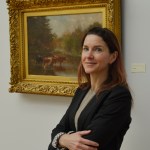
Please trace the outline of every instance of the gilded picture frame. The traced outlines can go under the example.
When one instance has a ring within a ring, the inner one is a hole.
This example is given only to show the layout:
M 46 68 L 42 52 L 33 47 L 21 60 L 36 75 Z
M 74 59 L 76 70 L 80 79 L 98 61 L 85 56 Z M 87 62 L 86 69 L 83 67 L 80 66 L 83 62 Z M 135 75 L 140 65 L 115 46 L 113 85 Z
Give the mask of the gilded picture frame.
M 121 43 L 121 11 L 120 0 L 7 0 L 9 15 L 10 37 L 10 56 L 11 72 L 10 85 L 9 91 L 19 93 L 40 94 L 64 96 L 73 96 L 75 91 L 78 86 L 77 79 L 77 68 L 80 61 L 80 55 L 81 51 L 80 46 L 81 39 L 87 29 L 92 26 L 97 25 L 101 25 L 102 27 L 106 27 L 110 29 L 115 33 Z

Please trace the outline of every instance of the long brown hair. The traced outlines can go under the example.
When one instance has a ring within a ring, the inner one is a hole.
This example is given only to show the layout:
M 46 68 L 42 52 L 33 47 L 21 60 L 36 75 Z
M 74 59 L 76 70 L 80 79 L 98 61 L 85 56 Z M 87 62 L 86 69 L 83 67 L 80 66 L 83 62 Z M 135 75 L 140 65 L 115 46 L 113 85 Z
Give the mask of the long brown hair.
M 111 53 L 115 53 L 113 52 L 117 51 L 118 55 L 115 61 L 111 64 L 110 64 L 109 68 L 108 77 L 103 83 L 101 87 L 102 88 L 98 90 L 98 93 L 104 90 L 109 89 L 117 85 L 121 85 L 127 87 L 128 89 L 128 85 L 126 79 L 126 75 L 122 57 L 121 50 L 118 40 L 114 33 L 110 30 L 106 28 L 97 27 L 93 27 L 85 34 L 82 40 L 81 46 L 83 46 L 84 41 L 87 35 L 93 34 L 98 36 L 102 38 L 108 46 L 110 54 Z M 78 69 L 78 82 L 80 87 L 83 87 L 83 85 L 90 86 L 91 86 L 90 77 L 90 75 L 86 73 L 81 62 L 80 63 Z M 85 82 L 86 82 L 86 84 L 82 84 Z

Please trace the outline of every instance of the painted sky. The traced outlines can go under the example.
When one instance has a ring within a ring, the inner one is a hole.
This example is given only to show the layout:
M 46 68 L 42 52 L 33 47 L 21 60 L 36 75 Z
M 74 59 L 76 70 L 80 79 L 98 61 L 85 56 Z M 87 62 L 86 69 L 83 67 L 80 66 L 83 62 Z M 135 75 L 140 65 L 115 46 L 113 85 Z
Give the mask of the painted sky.
M 65 31 L 71 32 L 76 28 L 79 26 L 79 27 L 84 28 L 88 27 L 91 23 L 96 22 L 102 23 L 102 13 L 95 13 L 91 14 L 91 13 L 89 14 L 80 14 L 67 15 L 51 16 L 47 16 L 47 17 L 50 21 L 50 25 L 52 29 L 52 32 L 56 34 L 58 35 L 56 36 L 62 36 L 62 35 L 64 32 Z

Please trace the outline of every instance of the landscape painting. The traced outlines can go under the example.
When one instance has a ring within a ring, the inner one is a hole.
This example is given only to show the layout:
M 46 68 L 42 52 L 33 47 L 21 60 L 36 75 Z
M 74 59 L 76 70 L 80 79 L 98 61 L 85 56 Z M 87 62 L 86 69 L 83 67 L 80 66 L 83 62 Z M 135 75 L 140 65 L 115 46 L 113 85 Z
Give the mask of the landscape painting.
M 81 41 L 84 34 L 88 29 L 94 26 L 102 26 L 103 15 L 102 12 L 98 12 L 94 13 L 72 14 L 63 15 L 41 16 L 27 16 L 27 37 L 28 41 L 27 60 L 28 75 L 35 75 L 54 76 L 77 77 L 77 71 L 82 49 L 81 45 Z

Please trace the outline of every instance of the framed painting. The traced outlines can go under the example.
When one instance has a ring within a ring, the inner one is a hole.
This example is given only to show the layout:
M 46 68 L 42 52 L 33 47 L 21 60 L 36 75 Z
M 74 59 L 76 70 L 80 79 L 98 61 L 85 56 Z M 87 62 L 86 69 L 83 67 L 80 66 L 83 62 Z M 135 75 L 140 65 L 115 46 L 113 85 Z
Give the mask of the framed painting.
M 78 65 L 80 62 L 81 47 L 80 46 L 81 40 L 85 32 L 90 28 L 94 26 L 99 26 L 106 27 L 112 30 L 117 36 L 121 42 L 121 29 L 120 0 L 7 0 L 9 14 L 10 36 L 10 50 L 11 56 L 10 61 L 11 67 L 10 92 L 40 94 L 56 95 L 63 96 L 73 96 L 76 89 L 78 87 L 77 76 Z

